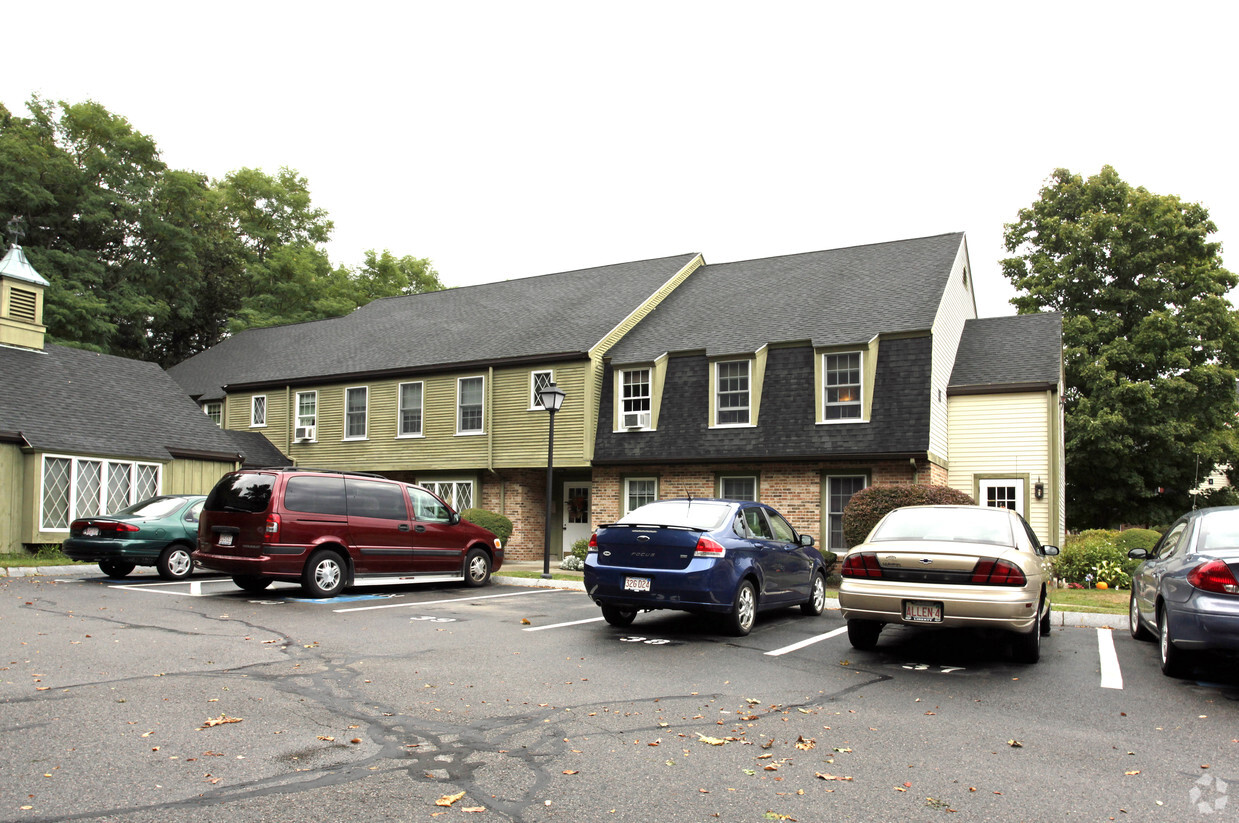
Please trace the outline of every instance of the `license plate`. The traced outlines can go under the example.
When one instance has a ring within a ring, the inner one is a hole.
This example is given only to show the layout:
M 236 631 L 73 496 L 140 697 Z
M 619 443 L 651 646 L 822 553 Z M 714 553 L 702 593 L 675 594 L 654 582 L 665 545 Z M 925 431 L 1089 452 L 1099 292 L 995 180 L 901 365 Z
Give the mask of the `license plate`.
M 233 535 L 230 533 L 219 533 L 218 545 L 223 546 L 231 546 L 233 543 Z
M 651 589 L 651 579 L 642 577 L 625 577 L 623 589 L 626 591 L 643 592 L 649 592 Z
M 917 601 L 904 601 L 904 619 L 909 622 L 936 623 L 942 623 L 942 606 L 941 602 Z
M 86 527 L 83 531 L 83 536 L 90 537 L 95 537 L 100 535 L 99 528 L 91 526 L 92 527 Z

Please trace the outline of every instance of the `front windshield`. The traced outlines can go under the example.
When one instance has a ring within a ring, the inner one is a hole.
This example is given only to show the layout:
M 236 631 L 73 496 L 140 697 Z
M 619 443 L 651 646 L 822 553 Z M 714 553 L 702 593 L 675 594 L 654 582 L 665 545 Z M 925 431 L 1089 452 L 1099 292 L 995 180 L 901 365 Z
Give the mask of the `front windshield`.
M 943 541 L 992 544 L 1015 547 L 1010 518 L 1004 510 L 977 506 L 941 508 L 929 507 L 910 507 L 893 511 L 879 524 L 869 542 L 904 541 Z
M 173 512 L 185 502 L 185 497 L 158 497 L 145 500 L 114 512 L 118 516 L 122 515 L 149 518 L 157 518 L 167 516 Z
M 633 524 L 682 527 L 706 531 L 712 531 L 720 527 L 735 508 L 733 504 L 710 501 L 668 500 L 648 504 L 635 509 L 617 522 L 624 524 Z
M 1200 535 L 1198 539 L 1198 551 L 1211 551 L 1225 549 L 1239 548 L 1239 510 L 1224 510 L 1207 514 L 1201 518 Z

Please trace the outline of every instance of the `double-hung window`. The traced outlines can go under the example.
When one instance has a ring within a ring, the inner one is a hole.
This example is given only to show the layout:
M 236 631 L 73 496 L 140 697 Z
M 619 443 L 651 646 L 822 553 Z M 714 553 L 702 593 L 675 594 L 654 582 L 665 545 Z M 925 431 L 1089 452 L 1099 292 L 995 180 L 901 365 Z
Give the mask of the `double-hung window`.
M 296 435 L 295 439 L 312 440 L 316 439 L 317 405 L 317 391 L 297 392 L 296 399 Z
M 400 383 L 399 390 L 398 431 L 398 437 L 418 437 L 423 435 L 423 382 Z
M 620 429 L 632 429 L 636 428 L 647 429 L 651 427 L 651 376 L 650 369 L 641 369 L 625 370 L 621 372 L 621 386 L 622 388 Z
M 746 360 L 720 362 L 716 364 L 715 380 L 716 390 L 716 417 L 715 424 L 720 426 L 733 425 L 746 425 L 750 423 L 750 362 Z
M 747 475 L 749 476 L 720 476 L 718 480 L 718 493 L 720 498 L 728 500 L 745 501 L 757 501 L 757 476 Z
M 364 387 L 353 387 L 346 389 L 345 398 L 345 439 L 365 439 L 367 435 L 368 389 Z
M 457 434 L 482 434 L 484 430 L 484 416 L 483 412 L 484 390 L 484 377 L 459 378 L 458 383 L 458 415 Z
M 218 401 L 211 401 L 203 404 L 202 408 L 205 414 L 218 426 L 222 427 L 222 403 Z
M 862 418 L 862 356 L 860 352 L 823 354 L 823 381 L 824 387 L 823 414 L 825 421 L 848 420 L 858 420 Z
M 265 395 L 254 395 L 251 400 L 251 427 L 262 427 L 266 426 L 267 399 Z
M 658 482 L 656 477 L 634 477 L 624 479 L 624 513 L 626 514 L 639 507 L 654 502 L 658 499 Z

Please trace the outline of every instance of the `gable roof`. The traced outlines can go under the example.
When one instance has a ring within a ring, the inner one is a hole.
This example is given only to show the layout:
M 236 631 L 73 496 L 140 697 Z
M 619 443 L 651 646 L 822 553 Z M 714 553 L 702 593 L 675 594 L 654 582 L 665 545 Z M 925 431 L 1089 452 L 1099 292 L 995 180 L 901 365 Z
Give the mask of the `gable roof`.
M 0 347 L 0 431 L 7 431 L 36 450 L 166 461 L 178 455 L 232 461 L 239 457 L 235 443 L 190 401 L 179 386 L 156 364 L 50 344 L 41 351 Z
M 921 238 L 701 267 L 608 352 L 613 364 L 650 362 L 664 353 L 703 350 L 708 356 L 751 353 L 766 344 L 808 341 L 817 346 L 866 343 L 878 334 L 931 330 L 949 276 L 965 239 L 962 232 Z
M 948 387 L 948 394 L 982 393 L 991 391 L 1046 390 L 1057 387 L 1061 378 L 1063 350 L 1062 337 L 1062 314 L 1056 312 L 966 320 Z
M 699 255 L 686 254 L 374 301 L 348 315 L 332 319 L 242 332 L 168 370 L 190 396 L 203 399 L 223 398 L 223 385 L 279 384 L 412 371 L 432 367 L 463 367 L 568 355 L 581 357 Z
M 224 431 L 235 444 L 238 451 L 244 455 L 243 468 L 254 468 L 292 465 L 293 461 L 272 444 L 263 433 L 255 431 L 231 430 Z

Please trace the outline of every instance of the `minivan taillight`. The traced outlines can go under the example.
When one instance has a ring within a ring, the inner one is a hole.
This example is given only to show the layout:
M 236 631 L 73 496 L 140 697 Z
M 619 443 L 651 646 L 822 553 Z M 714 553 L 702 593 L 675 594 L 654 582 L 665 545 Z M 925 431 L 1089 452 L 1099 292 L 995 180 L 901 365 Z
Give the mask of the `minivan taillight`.
M 1239 582 L 1224 561 L 1215 559 L 1193 568 L 1187 575 L 1188 582 L 1195 588 L 1216 593 L 1239 594 Z
M 1027 578 L 1021 569 L 1015 564 L 1007 560 L 988 558 L 980 558 L 972 573 L 971 583 L 976 584 L 1021 587 L 1027 585 Z
M 698 541 L 695 548 L 694 557 L 717 558 L 721 558 L 725 556 L 725 547 L 708 537 L 702 536 Z
M 841 577 L 864 578 L 883 578 L 883 572 L 875 553 L 869 552 L 860 552 L 846 555 L 841 571 Z
M 280 519 L 278 514 L 269 514 L 261 531 L 263 542 L 268 543 L 278 542 L 280 529 Z

